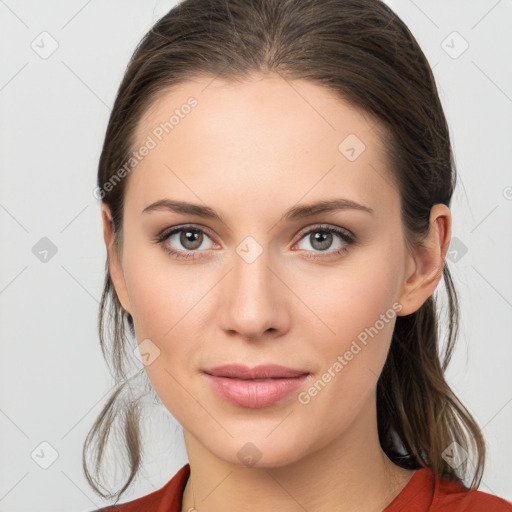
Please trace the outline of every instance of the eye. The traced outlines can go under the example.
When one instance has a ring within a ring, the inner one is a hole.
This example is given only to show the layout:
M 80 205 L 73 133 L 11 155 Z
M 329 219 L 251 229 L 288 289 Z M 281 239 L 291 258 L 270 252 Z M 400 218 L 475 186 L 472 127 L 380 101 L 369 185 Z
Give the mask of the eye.
M 300 242 L 306 241 L 312 249 L 306 247 L 305 250 L 314 252 L 304 256 L 314 259 L 319 258 L 337 256 L 346 253 L 351 245 L 355 242 L 355 236 L 347 230 L 329 225 L 320 225 L 302 234 Z M 325 254 L 314 254 L 316 253 L 327 253 Z M 336 244 L 336 238 L 338 238 L 338 242 Z M 334 242 L 335 247 L 332 247 Z M 334 250 L 329 251 L 330 248 Z
M 158 236 L 156 241 L 161 244 L 166 252 L 178 258 L 193 259 L 196 257 L 195 253 L 212 247 L 212 244 L 208 245 L 205 241 L 211 240 L 210 236 L 201 228 L 190 226 L 182 226 L 167 230 Z

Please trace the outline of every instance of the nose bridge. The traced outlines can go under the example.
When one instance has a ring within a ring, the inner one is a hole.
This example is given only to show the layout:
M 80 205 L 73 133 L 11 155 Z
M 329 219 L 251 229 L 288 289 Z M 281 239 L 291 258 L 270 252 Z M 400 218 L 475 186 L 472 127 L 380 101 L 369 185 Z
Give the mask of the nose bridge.
M 233 268 L 227 277 L 226 287 L 223 291 L 225 296 L 222 302 L 224 310 L 221 315 L 224 329 L 237 331 L 247 337 L 257 337 L 263 334 L 269 328 L 280 329 L 279 320 L 282 316 L 283 301 L 279 299 L 280 290 L 272 271 L 268 267 L 272 268 L 272 264 L 269 251 L 252 236 L 248 236 L 236 247 L 233 256 Z

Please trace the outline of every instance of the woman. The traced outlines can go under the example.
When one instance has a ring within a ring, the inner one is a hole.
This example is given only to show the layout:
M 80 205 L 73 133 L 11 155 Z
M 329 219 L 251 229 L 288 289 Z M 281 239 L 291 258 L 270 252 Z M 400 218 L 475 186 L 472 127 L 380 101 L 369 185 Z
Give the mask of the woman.
M 136 341 L 145 372 L 156 395 L 182 426 L 189 462 L 164 487 L 146 496 L 118 506 L 114 510 L 194 511 L 267 510 L 287 511 L 512 510 L 512 503 L 478 490 L 485 460 L 485 442 L 475 421 L 443 378 L 457 334 L 458 300 L 445 259 L 451 236 L 450 203 L 456 179 L 447 125 L 429 64 L 411 33 L 391 9 L 378 0 L 184 0 L 157 22 L 140 43 L 126 71 L 112 111 L 99 164 L 98 185 L 108 263 L 100 314 L 100 340 L 119 384 L 91 430 L 84 446 L 84 466 L 89 482 L 101 496 L 100 483 L 103 450 L 116 421 L 120 421 L 131 470 L 117 500 L 133 481 L 141 462 L 139 411 L 127 370 L 130 354 L 125 334 Z M 443 359 L 438 352 L 438 312 L 434 292 L 443 276 L 449 299 L 449 338 Z M 462 482 L 473 466 L 471 487 Z M 94 465 L 90 472 L 87 457 L 93 449 Z

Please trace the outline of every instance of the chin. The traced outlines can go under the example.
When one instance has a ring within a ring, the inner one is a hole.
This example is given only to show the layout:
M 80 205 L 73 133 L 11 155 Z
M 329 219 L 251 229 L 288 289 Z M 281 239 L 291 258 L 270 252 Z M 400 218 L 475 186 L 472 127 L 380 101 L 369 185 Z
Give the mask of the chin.
M 211 446 L 205 443 L 205 447 L 217 457 L 228 463 L 241 467 L 254 468 L 265 468 L 282 467 L 296 462 L 306 455 L 303 444 L 299 441 L 295 441 L 295 436 L 290 436 L 288 432 L 283 431 L 282 436 L 274 437 L 272 434 L 265 438 L 269 434 L 266 429 L 264 435 L 260 434 L 252 436 L 247 433 L 240 438 L 235 438 L 231 439 L 223 445 L 219 442 Z M 297 446 L 301 446 L 301 451 L 297 451 Z

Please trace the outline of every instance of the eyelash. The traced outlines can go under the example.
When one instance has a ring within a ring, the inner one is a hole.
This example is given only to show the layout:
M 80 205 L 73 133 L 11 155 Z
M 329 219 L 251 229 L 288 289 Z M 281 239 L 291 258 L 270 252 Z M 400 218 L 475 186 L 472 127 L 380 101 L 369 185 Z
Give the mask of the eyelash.
M 356 237 L 347 230 L 328 225 L 318 225 L 301 234 L 299 241 L 303 239 L 308 235 L 318 232 L 336 234 L 346 243 L 342 248 L 331 251 L 314 251 L 310 254 L 312 251 L 307 251 L 305 257 L 312 260 L 331 258 L 343 255 L 349 250 L 349 246 L 353 245 L 356 241 Z M 207 235 L 212 238 L 208 231 L 202 228 L 192 225 L 183 225 L 165 230 L 156 237 L 155 243 L 161 245 L 165 252 L 179 259 L 184 259 L 193 260 L 199 258 L 194 255 L 200 251 L 180 251 L 172 248 L 167 244 L 163 243 L 174 234 L 189 230 L 200 232 Z

